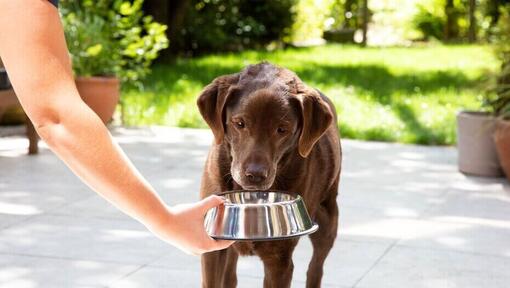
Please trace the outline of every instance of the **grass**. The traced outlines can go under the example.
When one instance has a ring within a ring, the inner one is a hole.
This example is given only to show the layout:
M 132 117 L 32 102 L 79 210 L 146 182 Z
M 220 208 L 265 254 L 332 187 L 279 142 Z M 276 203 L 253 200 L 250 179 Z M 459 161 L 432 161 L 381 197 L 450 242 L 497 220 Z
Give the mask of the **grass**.
M 489 46 L 442 46 L 399 48 L 360 48 L 352 46 L 328 45 L 321 47 L 283 50 L 272 52 L 258 51 L 204 56 L 192 59 L 177 59 L 173 64 L 154 66 L 152 75 L 146 80 L 144 91 L 127 90 L 123 92 L 124 118 L 127 125 L 146 125 L 155 124 L 185 127 L 206 127 L 196 108 L 195 101 L 201 89 L 217 76 L 237 72 L 246 65 L 266 60 L 293 70 L 308 84 L 319 89 L 334 101 L 339 117 L 339 126 L 343 137 L 359 139 L 442 145 L 455 143 L 455 113 L 461 109 L 480 109 L 483 95 L 483 81 L 498 68 L 498 63 L 493 56 Z

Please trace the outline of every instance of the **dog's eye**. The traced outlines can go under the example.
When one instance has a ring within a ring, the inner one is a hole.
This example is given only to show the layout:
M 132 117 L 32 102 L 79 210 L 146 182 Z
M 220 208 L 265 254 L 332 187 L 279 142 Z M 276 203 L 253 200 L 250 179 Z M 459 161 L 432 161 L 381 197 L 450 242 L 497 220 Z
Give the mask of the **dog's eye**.
M 287 131 L 286 129 L 282 127 L 278 127 L 277 129 L 277 133 L 282 135 L 286 133 Z
M 238 128 L 242 128 L 241 129 L 245 127 L 245 123 L 242 121 L 236 121 L 235 124 Z

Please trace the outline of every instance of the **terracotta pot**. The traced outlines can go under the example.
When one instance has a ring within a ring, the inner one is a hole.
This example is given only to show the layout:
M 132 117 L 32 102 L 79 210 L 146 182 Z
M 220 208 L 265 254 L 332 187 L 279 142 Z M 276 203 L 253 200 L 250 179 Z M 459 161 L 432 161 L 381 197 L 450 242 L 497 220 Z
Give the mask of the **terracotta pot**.
M 493 136 L 496 125 L 496 119 L 487 113 L 479 112 L 472 112 L 464 111 L 457 114 L 457 135 L 458 163 L 459 171 L 464 173 L 478 176 L 499 177 L 503 175 L 496 150 Z
M 15 125 L 22 124 L 26 123 L 26 117 L 25 113 L 20 104 L 17 104 L 17 105 L 9 107 L 2 113 L 0 113 L 0 124 L 3 125 Z
M 506 120 L 498 120 L 496 126 L 496 130 L 494 136 L 494 140 L 496 145 L 497 151 L 499 157 L 500 163 L 507 178 L 510 182 L 510 121 Z
M 111 120 L 120 96 L 120 82 L 118 78 L 114 77 L 76 77 L 76 84 L 80 94 L 85 103 L 100 117 L 105 124 Z

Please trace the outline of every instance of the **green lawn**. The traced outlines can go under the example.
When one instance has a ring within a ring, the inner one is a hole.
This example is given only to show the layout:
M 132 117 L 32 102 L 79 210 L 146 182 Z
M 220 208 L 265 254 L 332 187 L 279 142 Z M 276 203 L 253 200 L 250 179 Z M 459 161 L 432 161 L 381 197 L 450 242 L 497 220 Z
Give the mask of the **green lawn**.
M 286 67 L 294 71 L 308 84 L 319 89 L 334 101 L 339 115 L 339 124 L 342 136 L 348 138 L 428 144 L 455 144 L 455 114 L 461 108 L 476 109 L 480 107 L 485 79 L 499 67 L 488 46 L 441 46 L 402 48 L 359 48 L 355 46 L 328 45 L 323 47 L 296 49 L 272 52 L 250 51 L 239 53 L 212 55 L 191 59 L 178 59 L 174 64 L 155 66 L 152 74 L 145 82 L 145 89 L 142 93 L 131 89 L 123 92 L 124 116 L 127 125 L 142 125 L 157 124 L 187 127 L 206 127 L 199 114 L 194 102 L 202 88 L 217 76 L 238 71 L 246 65 L 264 60 Z

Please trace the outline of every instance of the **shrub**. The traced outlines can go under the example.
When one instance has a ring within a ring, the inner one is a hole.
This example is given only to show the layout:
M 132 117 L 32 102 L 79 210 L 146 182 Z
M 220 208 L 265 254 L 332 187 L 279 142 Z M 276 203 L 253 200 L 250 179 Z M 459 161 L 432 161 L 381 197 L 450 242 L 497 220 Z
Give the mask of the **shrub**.
M 153 21 L 152 17 L 143 15 L 141 8 L 143 0 L 126 1 L 120 0 L 100 0 L 96 1 L 88 0 L 83 1 L 61 0 L 61 11 L 67 43 L 71 56 L 75 74 L 82 76 L 117 76 L 125 83 L 139 86 L 143 78 L 149 73 L 151 63 L 157 58 L 159 51 L 168 47 L 168 40 L 165 35 L 166 26 Z
M 417 6 L 417 11 L 414 15 L 412 22 L 413 28 L 420 32 L 424 41 L 433 38 L 442 40 L 462 40 L 467 39 L 469 31 L 469 26 L 468 11 L 469 13 L 468 1 L 460 0 L 453 0 L 453 7 L 449 8 L 451 20 L 451 25 L 448 39 L 445 34 L 447 22 L 446 5 L 446 0 L 422 0 Z M 477 20 L 482 22 L 479 13 L 475 13 Z
M 445 20 L 443 16 L 437 14 L 432 12 L 425 7 L 421 5 L 418 6 L 418 11 L 415 15 L 412 21 L 412 24 L 415 29 L 421 32 L 424 40 L 429 40 L 430 38 L 441 39 L 443 38 Z

